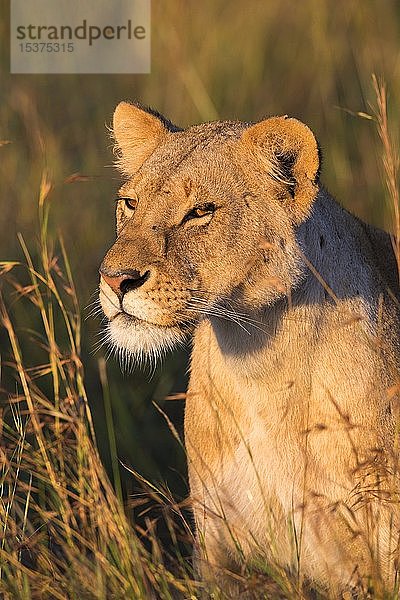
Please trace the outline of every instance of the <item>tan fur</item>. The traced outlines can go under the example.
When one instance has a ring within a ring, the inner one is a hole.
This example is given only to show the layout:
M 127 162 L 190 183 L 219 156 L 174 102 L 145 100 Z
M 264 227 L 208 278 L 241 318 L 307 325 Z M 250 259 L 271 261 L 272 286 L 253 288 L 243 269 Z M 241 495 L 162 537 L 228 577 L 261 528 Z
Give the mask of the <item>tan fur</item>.
M 197 527 L 197 563 L 204 577 L 218 578 L 248 561 L 267 560 L 277 568 L 287 568 L 317 582 L 335 594 L 349 586 L 372 584 L 376 587 L 393 584 L 398 538 L 397 507 L 392 503 L 396 476 L 395 434 L 398 321 L 396 264 L 387 234 L 370 228 L 342 209 L 318 183 L 319 157 L 317 144 L 310 129 L 295 119 L 275 117 L 253 125 L 236 122 L 207 123 L 181 131 L 141 107 L 122 104 L 115 110 L 114 131 L 126 180 L 120 196 L 138 198 L 136 211 L 129 210 L 122 199 L 117 210 L 118 238 L 103 260 L 102 269 L 107 276 L 117 276 L 129 269 L 148 276 L 143 284 L 119 298 L 105 282 L 101 281 L 101 303 L 109 320 L 108 339 L 123 357 L 157 356 L 193 331 L 194 341 L 185 418 L 185 433 L 191 491 Z M 200 217 L 191 212 L 197 205 Z
M 167 131 L 162 122 L 143 112 L 137 107 L 125 102 L 121 102 L 117 107 L 114 114 L 113 123 L 113 129 L 114 135 L 118 142 L 115 148 L 119 167 L 122 172 L 128 175 L 135 172 L 167 135 Z M 129 125 L 133 120 L 137 124 L 133 132 Z M 119 151 L 122 145 L 125 149 L 123 153 Z M 136 119 L 139 114 L 140 118 Z

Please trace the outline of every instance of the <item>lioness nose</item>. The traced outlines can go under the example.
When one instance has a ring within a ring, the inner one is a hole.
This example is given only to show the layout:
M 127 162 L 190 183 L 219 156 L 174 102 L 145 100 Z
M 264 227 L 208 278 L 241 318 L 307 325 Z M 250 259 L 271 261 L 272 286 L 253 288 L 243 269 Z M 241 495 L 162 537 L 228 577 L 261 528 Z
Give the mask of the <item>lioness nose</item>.
M 150 271 L 146 271 L 142 274 L 136 270 L 128 270 L 116 273 L 107 273 L 100 267 L 99 273 L 104 280 L 118 296 L 122 296 L 126 293 L 139 287 L 147 281 L 150 275 Z

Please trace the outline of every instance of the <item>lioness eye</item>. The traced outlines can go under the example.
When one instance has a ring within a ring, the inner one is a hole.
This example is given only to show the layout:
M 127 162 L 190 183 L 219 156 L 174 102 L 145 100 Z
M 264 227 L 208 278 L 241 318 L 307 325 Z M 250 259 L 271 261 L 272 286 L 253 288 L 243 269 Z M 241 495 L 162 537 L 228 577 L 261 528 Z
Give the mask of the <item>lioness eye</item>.
M 186 215 L 184 219 L 184 223 L 188 220 L 196 218 L 200 218 L 213 213 L 215 210 L 215 205 L 211 203 L 210 203 L 200 207 L 195 207 L 189 211 Z
M 135 198 L 121 197 L 117 199 L 124 202 L 126 207 L 130 210 L 135 210 L 137 206 L 138 202 L 139 201 Z

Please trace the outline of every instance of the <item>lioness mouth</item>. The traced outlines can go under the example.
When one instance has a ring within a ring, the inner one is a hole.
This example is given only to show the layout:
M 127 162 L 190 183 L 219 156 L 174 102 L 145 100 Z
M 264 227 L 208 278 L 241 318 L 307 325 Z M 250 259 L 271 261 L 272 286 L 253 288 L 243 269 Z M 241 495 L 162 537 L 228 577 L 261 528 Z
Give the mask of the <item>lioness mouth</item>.
M 157 328 L 161 330 L 166 330 L 176 328 L 176 327 L 184 329 L 184 325 L 178 323 L 174 325 L 164 325 L 140 318 L 134 315 L 132 315 L 124 311 L 121 311 L 116 314 L 108 318 L 109 323 L 116 321 L 119 317 L 123 319 L 125 323 L 134 325 L 136 324 L 146 326 L 150 326 L 153 328 Z
M 149 324 L 153 326 L 164 327 L 162 326 L 148 321 L 140 318 L 134 315 L 132 315 L 122 310 L 108 319 L 110 323 L 111 322 L 115 321 L 118 317 L 121 317 L 126 321 L 130 323 L 138 323 Z

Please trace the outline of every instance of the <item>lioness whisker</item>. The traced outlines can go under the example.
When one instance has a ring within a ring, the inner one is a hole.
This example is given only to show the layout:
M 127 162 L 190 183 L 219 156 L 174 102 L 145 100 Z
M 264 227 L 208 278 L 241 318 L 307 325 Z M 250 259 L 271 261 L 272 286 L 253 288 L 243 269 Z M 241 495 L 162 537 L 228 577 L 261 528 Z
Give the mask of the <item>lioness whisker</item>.
M 96 306 L 98 307 L 93 308 L 84 318 L 85 321 L 89 319 L 98 317 L 99 315 L 103 314 L 103 312 L 101 306 Z M 102 321 L 104 321 L 104 315 L 102 318 Z
M 103 346 L 105 346 L 111 342 L 108 330 L 109 329 L 105 328 L 104 329 L 100 331 L 96 334 L 95 335 L 100 338 L 93 345 L 91 352 L 93 355 L 97 353 Z
M 198 312 L 205 315 L 218 317 L 227 320 L 231 321 L 241 326 L 243 320 L 239 316 L 230 314 L 225 312 L 219 308 L 208 307 L 201 308 L 197 306 L 190 307 L 189 305 L 188 309 L 194 311 Z M 253 325 L 251 322 L 246 324 Z
M 231 315 L 226 315 L 222 312 L 217 310 L 195 307 L 190 307 L 189 305 L 188 309 L 195 311 L 207 316 L 213 316 L 225 320 L 233 322 L 246 332 L 248 335 L 252 335 L 250 333 L 244 326 L 240 321 Z
M 239 312 L 234 308 L 228 308 L 217 303 L 212 306 L 218 306 L 226 311 L 231 312 L 236 315 L 239 315 L 254 323 L 263 324 L 261 320 L 254 319 L 245 313 Z M 209 303 L 206 298 L 197 297 L 193 296 L 190 301 L 202 302 L 208 305 Z M 236 302 L 231 299 L 227 298 L 220 297 L 220 301 L 226 302 L 232 305 L 237 304 Z
M 262 322 L 253 319 L 247 315 L 236 311 L 232 311 L 223 306 L 217 305 L 212 305 L 210 308 L 207 303 L 201 299 L 195 298 L 191 299 L 201 305 L 205 306 L 205 309 L 209 311 L 211 310 L 216 311 L 214 316 L 220 316 L 223 314 L 227 319 L 232 320 L 236 322 L 239 320 L 261 331 L 266 332 L 265 328 L 259 326 Z M 194 309 L 200 311 L 201 309 L 197 306 L 190 307 L 188 308 Z
M 100 298 L 98 298 L 93 301 L 87 304 L 83 309 L 85 311 L 89 309 L 93 306 L 98 306 L 100 304 L 99 299 Z

